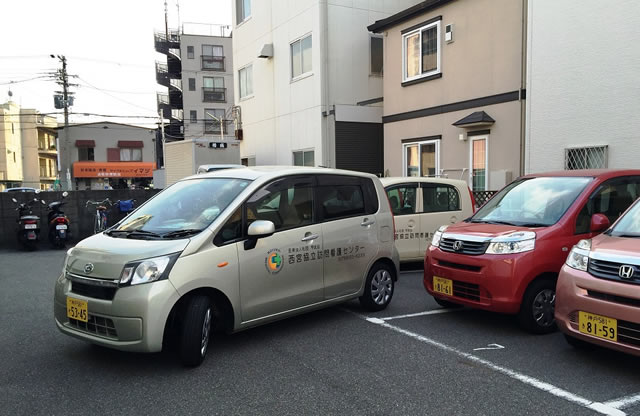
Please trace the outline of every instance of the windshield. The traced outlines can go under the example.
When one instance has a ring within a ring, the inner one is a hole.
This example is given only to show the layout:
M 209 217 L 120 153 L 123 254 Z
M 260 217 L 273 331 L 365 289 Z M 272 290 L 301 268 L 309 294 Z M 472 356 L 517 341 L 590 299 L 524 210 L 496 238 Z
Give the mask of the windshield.
M 246 180 L 223 178 L 209 178 L 182 181 L 173 185 L 162 192 L 128 217 L 114 229 L 110 230 L 109 235 L 115 236 L 140 237 L 145 236 L 166 238 L 171 236 L 182 237 L 199 232 L 212 223 L 218 216 L 237 196 L 250 182 Z
M 533 227 L 541 227 L 555 224 L 564 214 L 592 179 L 584 177 L 541 177 L 517 181 L 504 188 L 486 204 L 471 218 L 469 222 L 493 223 Z
M 636 203 L 620 220 L 610 231 L 610 235 L 620 237 L 631 237 L 640 238 L 640 203 Z

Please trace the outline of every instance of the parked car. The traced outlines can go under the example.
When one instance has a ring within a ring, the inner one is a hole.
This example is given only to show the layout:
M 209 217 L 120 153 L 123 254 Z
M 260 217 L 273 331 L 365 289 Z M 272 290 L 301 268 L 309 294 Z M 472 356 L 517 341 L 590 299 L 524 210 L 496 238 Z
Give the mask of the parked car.
M 579 240 L 591 238 L 609 227 L 633 202 L 640 194 L 640 170 L 581 170 L 529 175 L 516 180 L 501 190 L 470 218 L 458 224 L 442 227 L 435 234 L 425 257 L 424 287 L 443 306 L 465 305 L 475 308 L 517 315 L 521 325 L 533 333 L 547 333 L 556 329 L 554 314 L 556 280 L 570 250 Z
M 317 168 L 263 167 L 225 170 L 186 178 L 165 189 L 106 231 L 83 240 L 69 251 L 55 289 L 54 313 L 57 326 L 63 333 L 103 346 L 129 351 L 154 352 L 174 341 L 184 365 L 198 365 L 204 360 L 213 328 L 233 332 L 357 298 L 367 310 L 383 310 L 391 301 L 400 260 L 393 239 L 393 219 L 382 184 L 374 175 L 354 172 Z
M 640 202 L 636 202 L 618 221 L 615 225 L 602 234 L 592 239 L 581 240 L 571 251 L 560 273 L 557 284 L 555 317 L 569 344 L 579 347 L 589 343 L 640 356 Z
M 36 192 L 36 189 L 31 187 L 15 187 L 13 188 L 9 188 L 4 191 L 5 192 Z
M 395 239 L 401 262 L 416 261 L 422 261 L 433 236 L 440 226 L 455 223 L 471 216 L 474 210 L 474 204 L 473 197 L 465 181 L 440 178 L 408 177 L 389 177 L 380 179 L 385 188 L 394 216 L 396 231 Z
M 199 174 L 218 171 L 219 170 L 239 168 L 244 168 L 245 166 L 244 165 L 234 164 L 210 164 L 206 165 L 200 165 L 198 168 L 196 173 Z

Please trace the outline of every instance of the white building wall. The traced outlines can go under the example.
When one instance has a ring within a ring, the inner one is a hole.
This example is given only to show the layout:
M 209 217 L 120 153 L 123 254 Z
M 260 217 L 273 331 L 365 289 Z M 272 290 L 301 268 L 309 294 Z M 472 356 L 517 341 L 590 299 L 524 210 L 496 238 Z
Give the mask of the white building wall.
M 567 2 L 529 1 L 528 20 L 528 33 L 526 173 L 564 169 L 564 148 L 600 145 L 608 145 L 608 168 L 640 167 L 640 84 L 637 77 L 640 72 L 640 24 L 640 2 L 633 0 L 618 0 L 613 3 L 594 0 L 584 0 L 578 4 Z
M 358 115 L 352 119 L 340 119 L 344 121 L 381 122 L 381 103 L 368 107 L 355 105 L 360 101 L 382 97 L 382 77 L 370 75 L 369 38 L 367 25 L 420 2 L 416 0 L 298 0 L 294 1 L 266 0 L 252 1 L 252 16 L 240 25 L 235 24 L 235 0 L 233 4 L 234 31 L 233 42 L 236 105 L 241 106 L 244 138 L 241 148 L 241 157 L 256 157 L 257 165 L 274 164 L 289 165 L 293 163 L 293 151 L 314 149 L 315 165 L 335 166 L 333 151 L 335 115 L 323 116 L 322 112 L 337 111 L 335 107 L 354 106 L 360 107 L 355 111 L 342 111 L 342 114 Z M 310 33 L 312 34 L 312 72 L 304 78 L 292 81 L 290 43 Z M 253 98 L 239 99 L 238 70 L 249 64 L 253 63 Z M 274 57 L 270 59 L 257 58 L 262 46 L 273 42 Z M 325 32 L 323 15 L 327 15 Z M 329 74 L 323 81 L 323 73 Z

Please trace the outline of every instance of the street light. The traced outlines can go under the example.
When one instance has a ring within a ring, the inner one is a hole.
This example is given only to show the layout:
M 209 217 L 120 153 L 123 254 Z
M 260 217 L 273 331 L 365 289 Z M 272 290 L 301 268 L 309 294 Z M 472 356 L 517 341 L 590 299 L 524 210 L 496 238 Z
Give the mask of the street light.
M 223 118 L 221 117 L 219 118 L 215 116 L 210 113 L 205 111 L 205 114 L 208 115 L 215 120 L 219 122 L 220 126 L 220 136 L 222 141 L 224 141 L 224 133 Z

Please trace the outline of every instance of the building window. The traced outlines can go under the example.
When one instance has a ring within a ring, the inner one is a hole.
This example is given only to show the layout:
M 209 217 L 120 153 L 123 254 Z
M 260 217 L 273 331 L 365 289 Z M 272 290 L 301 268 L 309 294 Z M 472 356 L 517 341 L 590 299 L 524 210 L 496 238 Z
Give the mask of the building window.
M 608 146 L 591 146 L 593 147 L 571 148 L 565 149 L 565 170 L 588 169 L 603 169 L 608 167 Z
M 196 89 L 196 79 L 194 78 L 189 78 L 188 81 L 188 85 L 189 91 L 195 91 Z
M 197 123 L 197 110 L 190 110 L 190 122 L 193 123 Z
M 436 140 L 415 143 L 405 144 L 403 153 L 404 157 L 404 176 L 417 177 L 437 176 L 439 169 L 439 141 Z
M 311 72 L 312 68 L 312 36 L 309 35 L 290 44 L 291 52 L 291 77 L 296 78 L 304 74 Z
M 293 152 L 293 162 L 294 166 L 304 166 L 311 167 L 315 166 L 314 159 L 314 150 L 307 150 L 303 151 L 297 151 Z
M 472 191 L 483 191 L 487 190 L 488 183 L 487 178 L 488 166 L 487 137 L 485 136 L 483 137 L 473 138 L 471 141 L 471 186 Z
M 371 35 L 370 40 L 370 75 L 376 75 L 381 76 L 383 73 L 383 37 Z
M 204 77 L 203 80 L 203 102 L 226 102 L 226 90 L 224 82 L 224 77 Z
M 223 51 L 223 46 L 219 45 L 202 45 L 202 65 L 201 69 L 205 70 L 224 71 L 225 69 L 225 61 Z
M 78 150 L 78 160 L 81 161 L 93 161 L 95 160 L 94 155 L 94 148 L 92 147 L 79 147 Z
M 187 58 L 190 59 L 194 59 L 194 47 L 192 46 L 187 46 Z
M 236 0 L 236 24 L 240 24 L 246 20 L 251 16 L 251 0 Z
M 120 148 L 120 161 L 142 161 L 142 149 L 140 148 Z
M 239 85 L 239 91 L 240 99 L 242 99 L 253 95 L 253 86 L 252 65 L 248 65 L 238 71 Z
M 426 184 L 422 187 L 423 195 L 423 207 L 422 212 L 427 213 L 435 212 L 456 211 L 460 211 L 460 199 L 459 194 L 455 187 L 443 184 Z
M 403 81 L 408 81 L 425 77 L 437 74 L 441 72 L 440 63 L 440 20 L 405 34 L 402 36 L 403 46 Z
M 225 113 L 225 109 L 205 109 L 205 133 L 212 134 L 221 134 L 220 125 L 220 118 L 224 121 Z

